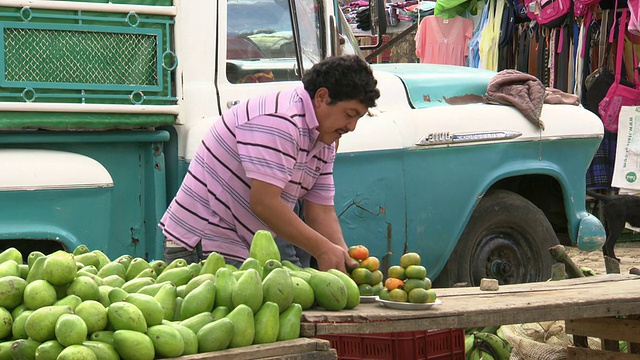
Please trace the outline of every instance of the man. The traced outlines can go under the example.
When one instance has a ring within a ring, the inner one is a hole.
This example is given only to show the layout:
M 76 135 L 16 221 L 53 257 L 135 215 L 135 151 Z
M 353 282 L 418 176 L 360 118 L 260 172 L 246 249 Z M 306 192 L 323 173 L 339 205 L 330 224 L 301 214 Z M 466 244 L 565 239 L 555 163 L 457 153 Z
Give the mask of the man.
M 332 175 L 336 141 L 344 134 L 354 130 L 358 121 L 380 96 L 376 81 L 368 64 L 356 55 L 329 58 L 317 64 L 303 75 L 302 86 L 295 89 L 254 98 L 234 106 L 217 119 L 203 140 L 192 161 L 181 187 L 159 224 L 168 241 L 165 250 L 165 261 L 177 257 L 201 258 L 214 251 L 223 255 L 228 262 L 238 264 L 247 259 L 253 234 L 259 229 L 267 229 L 288 242 L 288 246 L 298 246 L 316 259 L 319 270 L 334 268 L 346 272 L 346 264 L 352 264 L 333 205 L 335 189 Z M 300 198 L 304 201 L 304 221 L 292 210 Z

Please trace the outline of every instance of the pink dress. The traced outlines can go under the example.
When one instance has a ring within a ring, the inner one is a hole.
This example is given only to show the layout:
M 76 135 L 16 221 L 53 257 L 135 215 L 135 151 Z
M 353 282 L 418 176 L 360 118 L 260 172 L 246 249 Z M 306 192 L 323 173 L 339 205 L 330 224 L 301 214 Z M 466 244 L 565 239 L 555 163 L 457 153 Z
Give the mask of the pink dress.
M 459 16 L 452 18 L 441 18 L 434 15 L 431 15 L 424 18 L 421 22 L 415 37 L 416 45 L 416 54 L 420 59 L 420 63 L 444 64 L 464 66 L 466 63 L 466 57 L 468 54 L 468 43 L 473 34 L 473 21 L 469 19 Z

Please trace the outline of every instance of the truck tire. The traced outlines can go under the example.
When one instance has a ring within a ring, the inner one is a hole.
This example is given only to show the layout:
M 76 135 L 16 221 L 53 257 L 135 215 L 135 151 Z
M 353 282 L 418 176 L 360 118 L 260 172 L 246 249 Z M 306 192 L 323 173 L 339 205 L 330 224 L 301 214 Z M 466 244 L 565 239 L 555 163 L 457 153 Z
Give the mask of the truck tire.
M 433 284 L 439 287 L 451 286 L 457 283 L 465 283 L 469 286 L 479 286 L 481 278 L 491 278 L 498 279 L 500 284 L 511 284 L 544 281 L 550 278 L 553 260 L 548 251 L 550 247 L 558 244 L 558 240 L 552 226 L 541 210 L 523 197 L 513 192 L 504 190 L 498 190 L 486 193 L 474 211 L 454 250 L 444 268 Z

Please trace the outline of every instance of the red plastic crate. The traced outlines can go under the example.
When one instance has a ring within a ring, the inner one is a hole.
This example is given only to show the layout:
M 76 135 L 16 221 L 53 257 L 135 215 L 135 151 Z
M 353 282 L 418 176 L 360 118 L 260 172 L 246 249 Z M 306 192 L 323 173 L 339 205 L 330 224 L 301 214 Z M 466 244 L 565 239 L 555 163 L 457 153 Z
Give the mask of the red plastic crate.
M 328 340 L 337 353 L 338 359 L 348 360 L 355 359 L 397 359 L 402 360 L 406 359 L 427 360 L 442 359 L 465 360 L 465 354 L 464 341 L 465 337 L 463 329 L 446 329 L 444 330 L 365 334 L 335 334 L 317 336 L 317 338 Z

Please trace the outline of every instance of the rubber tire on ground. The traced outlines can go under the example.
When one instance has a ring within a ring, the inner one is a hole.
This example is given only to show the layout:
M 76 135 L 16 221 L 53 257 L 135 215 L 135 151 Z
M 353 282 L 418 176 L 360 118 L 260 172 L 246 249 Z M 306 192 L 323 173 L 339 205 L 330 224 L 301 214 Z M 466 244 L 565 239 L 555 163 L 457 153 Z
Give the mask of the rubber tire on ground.
M 479 286 L 481 278 L 497 278 L 500 284 L 509 284 L 544 281 L 550 278 L 553 260 L 548 251 L 550 247 L 558 244 L 558 240 L 552 226 L 542 211 L 525 198 L 513 192 L 504 190 L 495 190 L 486 194 L 475 209 L 453 252 L 442 271 L 434 282 L 434 286 L 447 287 L 457 283 L 466 283 L 470 286 Z

